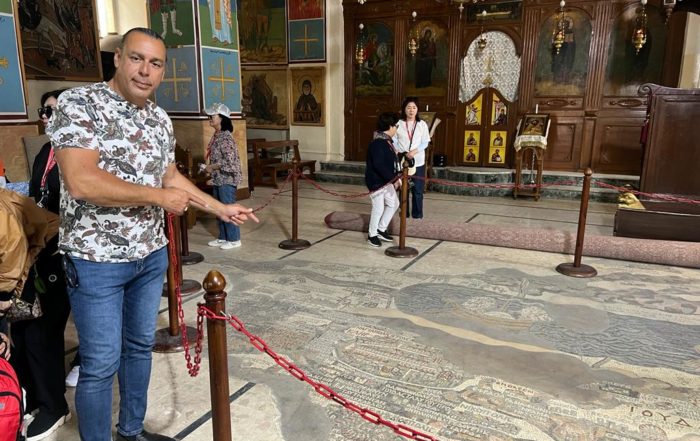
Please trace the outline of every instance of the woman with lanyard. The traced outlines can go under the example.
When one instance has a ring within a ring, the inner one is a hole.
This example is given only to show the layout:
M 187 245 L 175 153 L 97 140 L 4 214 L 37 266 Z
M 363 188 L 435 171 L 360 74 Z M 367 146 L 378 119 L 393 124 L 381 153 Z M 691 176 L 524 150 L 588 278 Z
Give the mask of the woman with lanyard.
M 24 286 L 24 290 L 34 290 L 40 301 L 42 316 L 35 319 L 11 323 L 11 333 L 14 346 L 10 361 L 17 373 L 20 383 L 27 393 L 27 413 L 37 412 L 27 431 L 27 441 L 34 441 L 47 437 L 70 418 L 69 408 L 65 399 L 64 332 L 70 309 L 60 255 L 57 251 L 58 236 L 54 236 L 40 253 Z M 60 199 L 59 174 L 51 144 L 47 142 L 35 158 L 28 194 L 43 208 L 58 214 Z M 63 90 L 45 93 L 42 97 L 42 106 L 39 110 L 39 116 L 45 127 Z
M 416 169 L 412 182 L 413 184 L 411 189 L 412 197 L 412 203 L 407 206 L 407 216 L 419 219 L 423 218 L 423 195 L 425 184 L 425 150 L 428 146 L 430 141 L 429 129 L 426 123 L 419 118 L 418 111 L 418 99 L 415 97 L 407 97 L 402 103 L 401 118 L 396 137 L 396 148 L 399 153 L 405 153 L 406 157 L 414 159 Z

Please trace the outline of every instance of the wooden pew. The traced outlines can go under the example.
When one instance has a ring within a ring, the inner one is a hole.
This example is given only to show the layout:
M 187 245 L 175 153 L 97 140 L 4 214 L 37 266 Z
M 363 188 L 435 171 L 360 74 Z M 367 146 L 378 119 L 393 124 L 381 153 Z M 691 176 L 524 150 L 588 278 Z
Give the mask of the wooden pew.
M 312 177 L 315 173 L 315 160 L 302 160 L 300 156 L 298 144 L 298 140 L 284 140 L 280 141 L 275 141 L 253 142 L 253 155 L 254 181 L 255 185 L 270 185 L 278 188 L 277 178 L 279 173 L 287 174 L 292 168 L 292 158 L 296 158 L 299 163 L 300 170 L 307 169 Z

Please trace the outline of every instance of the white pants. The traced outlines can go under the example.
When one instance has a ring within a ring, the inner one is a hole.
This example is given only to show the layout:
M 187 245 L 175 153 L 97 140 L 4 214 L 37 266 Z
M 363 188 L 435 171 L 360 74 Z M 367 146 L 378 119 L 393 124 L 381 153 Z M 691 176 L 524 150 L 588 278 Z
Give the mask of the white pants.
M 399 206 L 399 202 L 396 191 L 392 184 L 388 184 L 370 195 L 372 205 L 371 214 L 369 225 L 369 237 L 377 236 L 377 230 L 386 231 L 393 216 Z

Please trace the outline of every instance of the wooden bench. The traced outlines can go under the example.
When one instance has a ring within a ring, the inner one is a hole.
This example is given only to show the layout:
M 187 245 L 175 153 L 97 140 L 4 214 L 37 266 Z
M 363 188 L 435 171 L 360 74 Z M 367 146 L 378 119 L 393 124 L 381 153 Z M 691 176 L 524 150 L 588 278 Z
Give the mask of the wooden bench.
M 254 179 L 253 181 L 255 185 L 271 185 L 278 189 L 277 177 L 281 172 L 286 176 L 292 168 L 292 159 L 296 159 L 302 172 L 306 169 L 312 177 L 315 173 L 315 160 L 301 160 L 298 144 L 298 140 L 284 140 L 280 141 L 259 141 L 253 142 L 253 157 Z

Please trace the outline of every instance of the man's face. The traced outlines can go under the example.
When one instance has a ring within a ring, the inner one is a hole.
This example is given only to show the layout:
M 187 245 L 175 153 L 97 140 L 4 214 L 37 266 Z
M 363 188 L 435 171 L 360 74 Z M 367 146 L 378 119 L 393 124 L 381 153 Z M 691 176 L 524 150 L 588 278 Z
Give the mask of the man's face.
M 304 95 L 308 95 L 311 93 L 311 89 L 310 85 L 306 84 L 305 83 L 302 87 L 302 91 Z
M 117 48 L 114 59 L 116 69 L 114 80 L 115 90 L 129 101 L 139 106 L 143 106 L 148 98 L 155 90 L 163 79 L 165 71 L 166 49 L 162 41 L 140 32 L 134 32 L 128 35 L 123 48 Z

